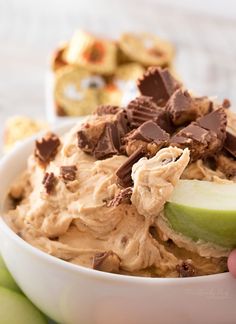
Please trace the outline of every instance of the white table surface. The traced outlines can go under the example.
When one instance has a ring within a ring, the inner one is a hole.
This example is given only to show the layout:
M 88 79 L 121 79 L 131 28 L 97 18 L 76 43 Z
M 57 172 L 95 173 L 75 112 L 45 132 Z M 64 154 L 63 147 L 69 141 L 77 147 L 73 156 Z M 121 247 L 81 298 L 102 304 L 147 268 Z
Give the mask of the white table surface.
M 176 62 L 177 70 L 187 86 L 199 94 L 216 95 L 220 98 L 229 97 L 236 107 L 236 12 L 235 1 L 229 0 L 222 1 L 200 0 L 196 1 L 176 0 L 86 0 L 42 0 L 38 1 L 26 0 L 0 0 L 0 139 L 5 119 L 12 114 L 25 114 L 30 116 L 44 118 L 45 102 L 45 73 L 48 67 L 48 58 L 50 53 L 59 41 L 69 39 L 74 29 L 81 27 L 96 33 L 116 37 L 123 31 L 149 31 L 167 38 L 175 44 L 177 53 Z

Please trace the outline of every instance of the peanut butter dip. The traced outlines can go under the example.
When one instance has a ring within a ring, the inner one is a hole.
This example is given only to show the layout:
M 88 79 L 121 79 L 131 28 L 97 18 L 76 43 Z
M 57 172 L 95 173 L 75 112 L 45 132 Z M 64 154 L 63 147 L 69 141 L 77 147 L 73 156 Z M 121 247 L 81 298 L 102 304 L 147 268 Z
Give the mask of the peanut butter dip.
M 10 196 L 15 204 L 6 216 L 7 222 L 22 239 L 49 254 L 69 262 L 102 271 L 132 275 L 159 277 L 181 277 L 210 274 L 226 271 L 226 260 L 227 252 L 203 242 L 197 244 L 171 231 L 162 219 L 163 208 L 180 178 L 214 181 L 234 181 L 235 176 L 234 135 L 226 127 L 227 119 L 224 106 L 216 106 L 206 97 L 194 98 L 165 70 L 151 68 L 138 83 L 142 95 L 124 109 L 113 106 L 100 106 L 95 114 L 83 125 L 79 124 L 60 138 L 55 134 L 48 133 L 40 140 L 36 140 L 34 153 L 29 157 L 27 169 L 11 187 Z M 231 172 L 226 173 L 222 164 L 222 159 L 231 166 Z M 179 110 L 179 103 L 183 98 L 184 102 Z M 229 138 L 228 131 L 234 137 Z M 155 89 L 155 96 L 150 95 Z M 232 114 L 228 119 L 235 118 Z

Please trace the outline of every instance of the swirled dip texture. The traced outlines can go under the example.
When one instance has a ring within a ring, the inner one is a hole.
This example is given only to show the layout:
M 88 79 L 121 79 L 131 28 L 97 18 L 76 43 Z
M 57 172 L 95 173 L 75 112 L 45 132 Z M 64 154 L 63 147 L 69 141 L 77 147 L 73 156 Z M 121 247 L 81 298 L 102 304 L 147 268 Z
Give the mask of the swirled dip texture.
M 13 185 L 9 192 L 15 206 L 6 214 L 7 221 L 17 234 L 32 245 L 54 256 L 72 263 L 103 271 L 125 274 L 145 276 L 180 277 L 218 273 L 226 270 L 226 253 L 209 244 L 199 246 L 170 230 L 163 221 L 162 214 L 165 203 L 170 196 L 180 178 L 214 181 L 235 181 L 236 139 L 233 124 L 234 115 L 225 112 L 226 108 L 215 105 L 206 97 L 195 98 L 185 91 L 180 83 L 175 81 L 167 71 L 151 68 L 138 83 L 142 94 L 124 109 L 114 106 L 100 106 L 95 114 L 83 125 L 78 124 L 61 138 L 54 134 L 46 134 L 43 138 L 36 141 L 34 154 L 29 157 L 27 169 Z

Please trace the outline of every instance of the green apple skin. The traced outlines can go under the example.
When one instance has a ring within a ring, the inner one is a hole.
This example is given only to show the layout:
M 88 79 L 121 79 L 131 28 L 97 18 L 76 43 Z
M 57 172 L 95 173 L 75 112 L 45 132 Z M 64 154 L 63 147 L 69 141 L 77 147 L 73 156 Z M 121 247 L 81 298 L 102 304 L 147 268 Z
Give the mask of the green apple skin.
M 40 311 L 23 295 L 10 290 L 0 286 L 0 323 L 3 324 L 46 324 L 47 322 L 46 318 L 42 315 Z
M 164 214 L 172 228 L 175 231 L 193 239 L 194 241 L 201 240 L 219 245 L 228 248 L 232 248 L 236 247 L 236 210 L 214 210 L 203 208 L 192 207 L 172 202 L 166 202 L 164 210 Z
M 11 275 L 7 269 L 2 267 L 1 269 L 0 267 L 0 286 L 10 289 L 17 292 L 21 292 L 20 288 L 19 288 Z

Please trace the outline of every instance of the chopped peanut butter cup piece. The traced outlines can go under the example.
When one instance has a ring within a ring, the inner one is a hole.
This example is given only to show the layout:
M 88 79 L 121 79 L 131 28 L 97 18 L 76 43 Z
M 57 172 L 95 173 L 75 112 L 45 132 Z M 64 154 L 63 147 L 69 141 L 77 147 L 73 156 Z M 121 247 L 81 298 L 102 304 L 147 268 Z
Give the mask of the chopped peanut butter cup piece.
M 50 194 L 53 190 L 55 186 L 56 182 L 56 178 L 53 172 L 49 173 L 47 172 L 44 177 L 42 183 L 44 186 L 46 190 L 47 194 Z
M 131 203 L 130 199 L 131 199 L 132 192 L 132 188 L 130 187 L 120 190 L 120 191 L 112 200 L 108 202 L 107 207 L 116 207 L 121 204 L 124 203 L 129 204 Z
M 120 138 L 118 129 L 116 124 L 114 123 L 107 123 L 101 136 L 98 141 L 93 153 L 96 158 L 99 159 L 103 159 L 113 156 L 111 155 L 119 154 L 120 142 Z
M 121 262 L 119 256 L 115 253 L 113 251 L 110 251 L 106 252 L 96 253 L 93 259 L 93 269 L 106 272 L 117 273 L 119 272 L 120 262 Z
M 183 91 L 182 89 L 177 89 L 174 93 L 169 100 L 166 107 L 169 112 L 173 123 L 177 126 L 182 125 L 188 122 L 195 121 L 198 116 L 198 110 L 194 100 L 187 91 Z
M 95 113 L 99 116 L 106 115 L 114 115 L 120 111 L 122 109 L 117 106 L 107 105 L 100 105 L 97 109 Z
M 224 141 L 226 137 L 226 130 L 227 120 L 227 116 L 223 108 L 220 108 L 202 117 L 197 120 L 198 125 L 204 128 L 217 134 L 217 136 L 220 140 Z
M 162 144 L 162 145 L 166 144 L 169 139 L 169 134 L 159 127 L 155 122 L 151 121 L 148 121 L 144 123 L 132 133 L 129 138 L 132 140 L 139 140 L 147 142 L 154 142 L 159 145 Z
M 155 103 L 151 97 L 144 96 L 140 96 L 130 102 L 127 108 L 127 116 L 131 129 L 136 128 L 143 124 L 145 122 L 150 120 L 154 120 L 159 126 L 169 133 L 173 132 L 173 126 L 170 119 L 170 115 L 168 111 L 167 111 L 162 107 L 158 107 Z
M 177 89 L 181 87 L 181 85 L 178 81 L 173 78 L 168 69 L 163 69 L 156 67 L 150 67 L 144 74 L 144 76 L 138 80 L 137 84 L 140 91 L 142 95 L 152 97 L 156 103 L 160 105 L 164 105 L 168 101 L 170 97 L 175 91 Z
M 195 122 L 193 122 L 189 125 L 181 130 L 171 138 L 170 142 L 172 146 L 173 145 L 183 148 L 188 147 L 191 152 L 191 159 L 192 161 L 200 158 L 204 158 L 218 152 L 222 149 L 226 135 L 226 130 L 227 118 L 223 108 L 218 109 L 200 118 Z
M 192 263 L 190 263 L 192 262 L 187 260 L 185 261 L 184 261 L 179 265 L 176 266 L 176 269 L 179 275 L 179 277 L 191 277 L 196 276 L 196 271 Z
M 74 165 L 70 165 L 72 166 L 61 166 L 60 171 L 61 177 L 66 181 L 74 181 L 76 177 L 77 167 Z
M 118 169 L 116 172 L 117 178 L 117 184 L 124 188 L 132 186 L 133 182 L 131 176 L 132 168 L 135 163 L 138 162 L 139 159 L 145 156 L 144 149 L 141 147 L 135 151 Z
M 35 151 L 35 157 L 39 159 L 39 161 L 43 163 L 47 163 L 54 159 L 57 153 L 58 148 L 60 145 L 60 140 L 57 135 L 56 135 L 52 133 L 47 133 L 41 140 L 37 140 L 36 142 Z
M 236 136 L 235 136 L 232 134 L 228 132 L 226 134 L 226 138 L 224 143 L 224 147 L 235 159 L 236 157 Z
M 170 145 L 175 146 L 182 148 L 186 148 L 187 147 L 190 149 L 191 153 L 191 160 L 193 161 L 204 156 L 206 152 L 212 137 L 210 136 L 210 132 L 201 127 L 194 123 L 192 123 L 180 131 L 170 139 Z

